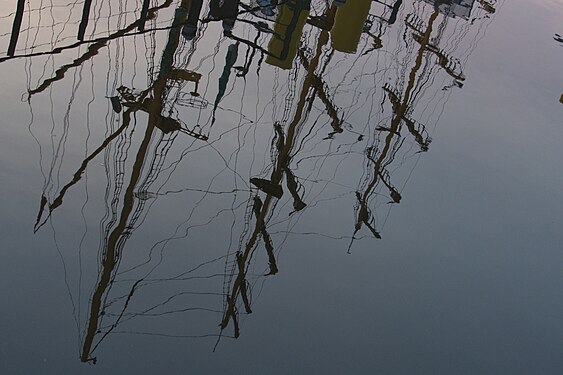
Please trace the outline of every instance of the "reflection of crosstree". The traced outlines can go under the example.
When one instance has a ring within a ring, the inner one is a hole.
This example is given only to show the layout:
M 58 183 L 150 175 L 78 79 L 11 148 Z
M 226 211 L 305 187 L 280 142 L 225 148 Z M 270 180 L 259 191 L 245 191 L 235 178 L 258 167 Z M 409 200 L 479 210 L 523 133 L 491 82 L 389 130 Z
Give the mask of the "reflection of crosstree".
M 417 126 L 415 121 L 409 118 L 406 113 L 409 109 L 408 105 L 403 111 L 401 104 L 401 100 L 398 95 L 400 95 L 395 92 L 386 84 L 383 88 L 387 94 L 392 104 L 393 111 L 398 117 L 399 115 L 401 119 L 406 125 L 408 130 L 412 134 L 416 141 L 419 145 L 422 151 L 427 151 L 431 141 L 428 136 L 424 137 L 422 133 L 425 133 L 425 127 L 420 124 Z
M 331 117 L 332 121 L 331 125 L 334 131 L 328 135 L 331 136 L 336 133 L 343 133 L 342 123 L 343 125 L 343 119 L 339 117 L 338 110 L 331 100 L 326 92 L 325 88 L 326 86 L 319 75 L 313 73 L 313 85 L 316 94 L 325 106 L 328 115 Z M 309 69 L 309 62 L 306 57 L 302 49 L 298 49 L 298 54 L 299 58 L 305 69 Z
M 225 329 L 232 319 L 234 326 L 235 337 L 238 337 L 239 333 L 237 305 L 238 297 L 242 297 L 248 313 L 249 307 L 244 301 L 247 287 L 246 274 L 256 244 L 260 235 L 264 236 L 266 218 L 269 214 L 274 197 L 271 193 L 267 193 L 263 202 L 255 200 L 254 213 L 256 217 L 256 225 L 243 249 L 237 253 L 238 273 L 231 286 L 224 311 L 223 318 L 220 324 L 221 330 Z M 315 71 L 319 64 L 323 48 L 329 42 L 329 30 L 322 29 L 319 36 L 315 53 L 309 64 L 297 104 L 296 111 L 284 137 L 278 133 L 278 142 L 277 146 L 278 152 L 277 160 L 269 182 L 273 186 L 279 186 L 285 173 L 288 180 L 287 168 L 296 139 L 298 133 L 303 124 L 303 116 L 306 109 L 308 94 L 315 84 Z M 270 264 L 270 273 L 278 272 L 273 255 L 273 247 L 268 236 L 265 240 Z M 332 5 L 327 13 L 329 21 L 334 20 L 337 10 L 336 6 Z M 275 131 L 280 132 L 281 127 Z
M 463 73 L 460 69 L 459 64 L 456 59 L 449 56 L 437 46 L 427 42 L 425 44 L 425 49 L 438 57 L 438 65 L 442 67 L 446 72 L 448 74 L 458 82 L 458 85 L 463 85 L 460 83 L 466 79 Z M 422 30 L 423 24 L 416 16 L 412 15 L 404 23 L 415 32 L 413 39 L 420 44 L 424 43 L 423 37 L 424 31 Z

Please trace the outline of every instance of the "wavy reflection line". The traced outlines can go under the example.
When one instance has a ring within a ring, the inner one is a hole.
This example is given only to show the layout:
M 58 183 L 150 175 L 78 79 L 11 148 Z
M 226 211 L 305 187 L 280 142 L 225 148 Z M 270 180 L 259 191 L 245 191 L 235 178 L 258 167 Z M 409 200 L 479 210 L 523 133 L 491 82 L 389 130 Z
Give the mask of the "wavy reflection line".
M 97 39 L 95 43 L 91 44 L 88 48 L 87 52 L 75 60 L 71 63 L 63 65 L 55 72 L 55 76 L 45 80 L 37 88 L 33 89 L 28 92 L 28 100 L 34 95 L 42 92 L 52 84 L 57 81 L 63 79 L 67 71 L 73 68 L 81 65 L 86 61 L 97 55 L 100 49 L 106 46 L 109 41 L 122 37 L 139 26 L 142 20 L 137 20 L 125 28 L 114 33 L 107 37 Z M 39 56 L 39 55 L 60 53 L 64 50 L 74 48 L 85 43 L 91 43 L 91 41 L 83 41 L 64 47 L 59 47 L 48 53 L 38 53 L 25 55 L 25 57 Z M 167 0 L 161 5 L 150 9 L 148 13 L 147 19 L 151 19 L 155 17 L 158 11 L 168 7 L 172 4 L 172 0 Z M 0 64 L 8 58 L 0 59 Z

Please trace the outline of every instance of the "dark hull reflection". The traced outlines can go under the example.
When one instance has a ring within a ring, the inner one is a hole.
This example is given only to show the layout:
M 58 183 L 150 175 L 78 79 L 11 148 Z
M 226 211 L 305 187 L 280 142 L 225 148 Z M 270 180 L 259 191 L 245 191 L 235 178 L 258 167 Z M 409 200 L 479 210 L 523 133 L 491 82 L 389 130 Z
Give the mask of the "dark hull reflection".
M 86 207 L 88 199 L 88 172 L 96 176 L 104 212 L 82 213 L 85 222 L 96 222 L 100 237 L 97 242 L 99 265 L 89 287 L 87 303 L 85 317 L 76 315 L 81 342 L 80 361 L 96 362 L 95 350 L 113 333 L 143 333 L 127 327 L 137 319 L 168 316 L 192 311 L 212 314 L 219 330 L 195 334 L 161 333 L 173 337 L 213 337 L 217 345 L 222 337 L 240 337 L 241 315 L 253 313 L 253 290 L 259 281 L 283 271 L 276 260 L 284 242 L 302 220 L 316 231 L 304 233 L 332 238 L 350 253 L 355 241 L 381 239 L 389 207 L 404 200 L 402 192 L 421 153 L 430 150 L 431 131 L 453 90 L 464 87 L 464 65 L 495 8 L 494 2 L 466 0 L 410 1 L 286 1 L 266 0 L 250 2 L 203 0 L 162 1 L 153 7 L 145 0 L 139 12 L 125 11 L 115 26 L 99 32 L 102 17 L 93 13 L 92 2 L 86 0 L 79 18 L 77 35 L 57 39 L 61 43 L 18 45 L 25 6 L 19 1 L 6 55 L 0 62 L 21 58 L 43 64 L 41 73 L 30 70 L 26 97 L 32 110 L 41 96 L 60 103 L 46 111 L 52 120 L 51 141 L 40 140 L 40 165 L 45 177 L 34 231 L 50 226 L 55 233 L 66 231 L 52 223 L 56 216 L 72 215 L 79 202 L 79 186 L 86 186 Z M 88 93 L 81 86 L 85 70 L 90 70 L 92 98 L 88 100 L 85 120 L 90 138 L 90 121 L 105 124 L 105 133 L 94 146 L 80 161 L 65 156 L 65 148 L 85 142 L 81 137 L 69 136 L 81 123 L 73 122 L 76 97 Z M 187 249 L 205 247 L 208 253 L 200 254 L 187 266 L 168 259 L 165 250 L 178 244 Z M 162 229 L 151 215 L 166 198 L 183 194 L 191 198 L 179 199 L 177 209 L 161 217 Z M 317 213 L 323 202 L 344 203 L 350 211 Z M 201 188 L 166 187 L 183 176 Z M 192 158 L 200 163 L 181 173 L 179 165 Z M 95 96 L 100 80 L 106 80 L 103 98 Z M 96 106 L 106 113 L 90 113 L 90 106 Z M 87 229 L 77 246 L 81 249 L 87 235 Z M 245 91 L 253 84 L 259 93 Z M 330 217 L 336 224 L 323 223 Z M 79 57 L 68 57 L 73 50 Z M 222 181 L 218 190 L 214 181 Z

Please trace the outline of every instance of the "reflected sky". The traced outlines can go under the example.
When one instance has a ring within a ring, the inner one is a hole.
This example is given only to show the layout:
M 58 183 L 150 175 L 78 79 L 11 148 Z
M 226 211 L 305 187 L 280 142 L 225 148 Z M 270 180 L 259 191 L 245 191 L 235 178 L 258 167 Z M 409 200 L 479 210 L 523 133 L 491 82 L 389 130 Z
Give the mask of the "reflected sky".
M 1 373 L 308 373 L 557 374 L 563 367 L 561 218 L 563 206 L 561 70 L 563 5 L 555 0 L 543 2 L 466 0 L 374 1 L 171 0 L 111 3 L 90 0 L 74 3 L 0 3 L 0 66 L 4 90 L 0 91 L 4 119 L 0 146 L 2 257 L 5 338 L 0 345 Z

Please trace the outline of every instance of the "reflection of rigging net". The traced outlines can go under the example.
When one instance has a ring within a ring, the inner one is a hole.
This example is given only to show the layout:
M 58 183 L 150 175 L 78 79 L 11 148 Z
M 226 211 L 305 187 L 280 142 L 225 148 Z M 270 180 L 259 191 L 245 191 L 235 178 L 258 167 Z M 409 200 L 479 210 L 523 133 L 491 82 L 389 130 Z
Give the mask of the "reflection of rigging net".
M 189 93 L 181 93 L 178 97 L 176 102 L 178 106 L 190 107 L 192 108 L 201 109 L 205 109 L 208 105 L 208 101 L 205 99 L 198 96 L 194 96 L 193 94 Z
M 118 208 L 126 174 L 126 164 L 129 148 L 131 144 L 131 136 L 126 133 L 120 136 L 119 141 L 116 145 L 114 150 L 108 149 L 105 153 L 104 158 L 105 172 L 108 179 L 105 192 L 106 212 L 100 226 L 104 229 L 99 242 L 99 248 L 100 254 L 103 253 L 104 246 L 110 234 L 112 228 L 118 220 Z M 113 182 L 113 193 L 111 192 Z M 113 171 L 110 167 L 113 166 Z
M 140 14 L 137 3 L 119 3 L 119 9 L 113 8 L 107 3 L 97 1 L 87 2 L 82 1 L 70 3 L 59 0 L 52 0 L 47 4 L 14 0 L 11 5 L 3 7 L 0 17 L 0 56 L 7 55 L 17 55 L 33 53 L 47 53 L 55 48 L 70 48 L 84 40 L 90 40 L 107 36 L 118 31 L 133 31 Z
M 128 225 L 133 231 L 136 227 L 136 223 L 143 214 L 148 199 L 152 198 L 153 196 L 149 191 L 151 186 L 157 179 L 164 164 L 167 155 L 176 137 L 175 135 L 169 136 L 163 134 L 157 144 L 152 157 L 148 170 L 148 174 L 140 185 L 135 193 L 138 200 L 134 211 Z

